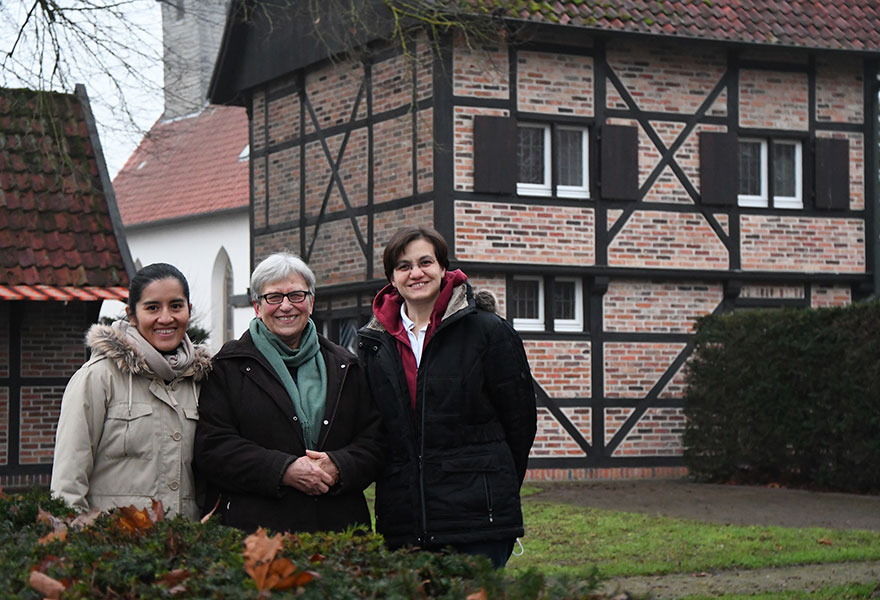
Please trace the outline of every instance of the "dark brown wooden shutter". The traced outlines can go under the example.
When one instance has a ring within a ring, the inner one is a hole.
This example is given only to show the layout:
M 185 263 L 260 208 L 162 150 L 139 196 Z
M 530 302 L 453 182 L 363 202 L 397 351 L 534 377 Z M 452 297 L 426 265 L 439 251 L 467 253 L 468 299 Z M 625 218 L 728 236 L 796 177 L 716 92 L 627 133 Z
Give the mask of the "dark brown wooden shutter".
M 815 183 L 816 187 L 815 204 L 817 209 L 840 210 L 849 208 L 849 144 L 847 139 L 829 138 L 816 138 L 815 143 Z
M 516 154 L 517 135 L 516 122 L 513 118 L 505 117 L 474 116 L 474 191 L 479 193 L 514 194 L 516 190 L 517 169 Z
M 638 147 L 638 131 L 636 127 L 629 126 L 603 125 L 601 132 L 601 196 L 605 199 L 628 200 L 637 200 L 639 196 Z
M 699 136 L 700 152 L 700 169 L 701 203 L 705 205 L 736 205 L 739 187 L 738 159 L 739 155 L 738 140 L 735 134 L 718 132 L 701 132 Z

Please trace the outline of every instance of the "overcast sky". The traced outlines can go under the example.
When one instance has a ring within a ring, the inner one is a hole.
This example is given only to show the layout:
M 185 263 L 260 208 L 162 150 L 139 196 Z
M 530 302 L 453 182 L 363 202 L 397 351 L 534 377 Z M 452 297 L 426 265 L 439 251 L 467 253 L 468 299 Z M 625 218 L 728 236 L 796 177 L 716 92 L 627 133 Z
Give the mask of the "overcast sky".
M 85 6 L 97 7 L 80 21 L 92 40 L 68 36 L 62 40 L 62 54 L 66 59 L 64 84 L 56 79 L 48 86 L 48 76 L 35 74 L 39 61 L 34 51 L 48 47 L 31 28 L 19 42 L 12 59 L 7 57 L 25 19 L 26 11 L 35 5 L 31 0 L 0 0 L 0 64 L 0 86 L 14 88 L 50 89 L 72 93 L 77 82 L 85 84 L 96 121 L 110 177 L 114 177 L 154 122 L 161 116 L 164 101 L 163 93 L 161 10 L 157 0 L 59 0 L 57 5 L 79 9 Z M 119 14 L 103 6 L 119 6 Z M 68 10 L 66 14 L 76 17 L 76 10 Z M 122 65 L 123 61 L 132 67 L 130 72 Z

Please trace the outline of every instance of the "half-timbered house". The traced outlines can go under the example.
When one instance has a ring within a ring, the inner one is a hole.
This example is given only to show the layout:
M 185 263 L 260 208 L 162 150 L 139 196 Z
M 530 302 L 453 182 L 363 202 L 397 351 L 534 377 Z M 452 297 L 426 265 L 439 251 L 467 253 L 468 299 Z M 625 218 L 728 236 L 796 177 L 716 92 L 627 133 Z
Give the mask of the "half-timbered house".
M 211 101 L 247 106 L 250 122 L 252 261 L 284 247 L 302 254 L 320 278 L 315 316 L 329 334 L 346 343 L 368 316 L 373 295 L 382 284 L 381 249 L 393 230 L 404 224 L 431 224 L 449 240 L 453 265 L 466 271 L 473 286 L 494 291 L 500 311 L 522 334 L 539 392 L 539 430 L 530 461 L 532 477 L 628 477 L 682 474 L 683 389 L 695 318 L 751 306 L 842 306 L 878 290 L 876 197 L 878 59 L 880 55 L 880 7 L 866 1 L 758 0 L 583 2 L 477 2 L 497 27 L 494 37 L 435 31 L 412 35 L 404 44 L 377 19 L 374 29 L 334 24 L 331 14 L 285 19 L 294 3 L 242 0 L 233 3 L 210 93 Z M 359 51 L 346 54 L 336 31 L 348 32 Z M 392 3 L 375 2 L 376 16 Z

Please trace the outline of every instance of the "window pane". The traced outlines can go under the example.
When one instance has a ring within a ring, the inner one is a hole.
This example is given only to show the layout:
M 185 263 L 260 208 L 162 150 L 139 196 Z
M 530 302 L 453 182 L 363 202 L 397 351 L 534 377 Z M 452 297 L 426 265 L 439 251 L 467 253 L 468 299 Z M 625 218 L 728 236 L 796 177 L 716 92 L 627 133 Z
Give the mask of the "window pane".
M 773 196 L 781 196 L 794 197 L 796 194 L 796 172 L 795 167 L 796 149 L 794 144 L 784 143 L 775 143 L 773 146 Z
M 518 145 L 517 149 L 518 165 L 518 182 L 523 183 L 544 184 L 544 138 L 544 129 L 534 127 L 518 127 Z
M 512 284 L 511 292 L 511 313 L 513 318 L 517 318 L 536 319 L 540 317 L 538 297 L 539 289 L 539 282 L 535 280 L 514 280 Z
M 576 302 L 575 283 L 571 281 L 555 281 L 553 288 L 553 317 L 557 319 L 572 320 L 577 318 L 575 302 Z
M 761 196 L 761 146 L 760 142 L 739 142 L 739 195 Z
M 582 131 L 559 129 L 557 133 L 558 143 L 559 185 L 570 186 L 583 186 L 584 182 L 583 171 L 583 156 Z

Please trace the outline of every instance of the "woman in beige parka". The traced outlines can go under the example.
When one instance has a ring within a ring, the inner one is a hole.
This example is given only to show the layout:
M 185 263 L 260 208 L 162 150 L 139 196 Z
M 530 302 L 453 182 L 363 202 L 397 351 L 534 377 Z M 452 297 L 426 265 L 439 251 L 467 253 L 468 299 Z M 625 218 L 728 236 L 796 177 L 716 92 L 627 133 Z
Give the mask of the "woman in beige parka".
M 57 430 L 51 486 L 52 493 L 78 510 L 105 509 L 133 505 L 139 508 L 151 505 L 153 499 L 161 501 L 169 516 L 179 514 L 193 519 L 198 517 L 191 460 L 198 413 L 198 385 L 210 369 L 210 353 L 202 346 L 194 346 L 186 333 L 191 311 L 188 282 L 179 270 L 165 263 L 156 263 L 140 269 L 131 281 L 127 310 L 128 320 L 119 320 L 110 325 L 93 325 L 85 337 L 92 357 L 73 375 L 64 392 Z

